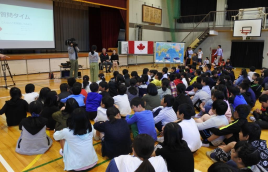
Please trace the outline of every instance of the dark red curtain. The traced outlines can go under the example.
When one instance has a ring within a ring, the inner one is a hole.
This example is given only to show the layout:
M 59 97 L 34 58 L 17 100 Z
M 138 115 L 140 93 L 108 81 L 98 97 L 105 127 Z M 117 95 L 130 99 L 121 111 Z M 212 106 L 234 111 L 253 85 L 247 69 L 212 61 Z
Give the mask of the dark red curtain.
M 97 47 L 97 51 L 101 51 L 102 47 L 102 35 L 101 24 L 103 23 L 100 23 L 101 19 L 101 12 L 100 8 L 89 7 L 89 42 L 90 48 L 89 46 L 90 50 L 92 45 L 96 45 Z
M 119 34 L 120 28 L 120 23 L 122 20 L 121 15 L 118 9 L 105 7 L 101 7 L 100 9 L 101 13 L 101 19 L 99 23 L 101 24 L 101 28 L 102 34 L 101 32 L 102 42 L 102 47 L 107 49 L 110 48 L 117 47 L 117 42 Z
M 124 8 L 126 8 L 127 4 L 126 0 L 85 0 L 89 2 L 93 2 L 95 3 L 107 5 L 112 6 Z
M 120 10 L 120 12 L 122 19 L 125 25 L 126 23 L 126 10 Z

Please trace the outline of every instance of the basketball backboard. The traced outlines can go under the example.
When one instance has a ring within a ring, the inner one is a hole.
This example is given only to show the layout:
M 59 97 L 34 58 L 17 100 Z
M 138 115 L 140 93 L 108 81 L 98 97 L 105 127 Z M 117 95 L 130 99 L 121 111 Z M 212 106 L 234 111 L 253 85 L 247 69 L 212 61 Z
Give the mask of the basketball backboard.
M 241 37 L 247 35 L 245 36 L 254 37 L 259 37 L 261 36 L 262 24 L 262 19 L 250 19 L 248 20 L 235 20 L 234 23 L 233 36 L 236 37 Z

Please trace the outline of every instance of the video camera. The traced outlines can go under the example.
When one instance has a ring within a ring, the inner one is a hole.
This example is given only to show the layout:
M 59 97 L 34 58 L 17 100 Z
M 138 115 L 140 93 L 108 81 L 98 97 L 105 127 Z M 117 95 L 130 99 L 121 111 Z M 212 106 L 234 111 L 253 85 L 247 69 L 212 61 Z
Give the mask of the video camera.
M 71 43 L 73 43 L 73 47 L 75 47 L 79 45 L 77 44 L 75 39 L 73 38 L 66 40 L 65 43 L 66 46 L 70 46 Z

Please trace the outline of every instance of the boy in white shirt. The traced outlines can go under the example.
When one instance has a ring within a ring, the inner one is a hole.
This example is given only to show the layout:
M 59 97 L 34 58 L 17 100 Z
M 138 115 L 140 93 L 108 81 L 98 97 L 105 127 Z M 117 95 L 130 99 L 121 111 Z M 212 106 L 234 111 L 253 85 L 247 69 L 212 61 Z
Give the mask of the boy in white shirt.
M 203 55 L 202 48 L 199 48 L 198 53 L 198 62 L 200 66 L 202 63 L 202 59 Z
M 114 104 L 114 100 L 113 98 L 109 96 L 104 96 L 106 97 L 102 97 L 101 106 L 100 105 L 97 109 L 97 115 L 95 119 L 94 120 L 95 123 L 101 121 L 107 121 L 108 119 L 106 112 L 108 108 L 113 106 Z
M 163 78 L 162 76 L 161 80 L 165 78 L 168 78 L 168 68 L 166 67 L 165 66 L 162 70 Z
M 177 117 L 182 121 L 177 124 L 180 125 L 182 129 L 182 133 L 183 137 L 182 139 L 186 141 L 191 151 L 194 152 L 198 150 L 202 145 L 202 143 L 200 139 L 200 134 L 197 127 L 195 122 L 191 117 L 195 115 L 195 111 L 193 107 L 193 106 L 190 105 L 185 103 L 183 104 L 182 104 L 178 107 L 177 116 Z
M 217 115 L 209 116 L 208 114 L 206 118 L 199 119 L 195 119 L 198 129 L 199 130 L 200 130 L 201 137 L 203 138 L 203 142 L 202 146 L 207 147 L 209 147 L 209 145 L 218 146 L 223 142 L 224 138 L 224 136 L 221 136 L 214 140 L 210 142 L 207 141 L 207 137 L 208 139 L 212 134 L 209 129 L 212 128 L 219 128 L 223 126 L 225 126 L 229 124 L 227 117 L 226 118 L 225 114 L 228 108 L 228 106 L 226 102 L 222 100 L 217 100 L 213 102 L 212 107 L 212 113 Z
M 28 105 L 29 104 L 34 101 L 38 99 L 39 95 L 38 93 L 34 92 L 35 91 L 35 87 L 34 84 L 27 84 L 25 87 L 25 92 L 26 94 L 24 96 L 24 100 L 27 101 Z
M 113 97 L 115 105 L 117 105 L 120 112 L 121 116 L 126 117 L 126 115 L 130 114 L 131 113 L 131 109 L 129 100 L 127 94 L 126 95 L 127 87 L 125 85 L 121 84 L 118 89 L 118 95 Z

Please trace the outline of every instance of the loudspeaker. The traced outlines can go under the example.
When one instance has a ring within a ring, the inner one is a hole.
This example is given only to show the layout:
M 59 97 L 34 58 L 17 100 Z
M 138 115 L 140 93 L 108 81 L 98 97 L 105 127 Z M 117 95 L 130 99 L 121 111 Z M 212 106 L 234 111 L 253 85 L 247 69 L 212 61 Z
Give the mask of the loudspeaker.
M 70 75 L 70 70 L 63 70 L 65 71 L 61 71 L 61 74 L 62 78 L 67 77 L 71 76 Z

